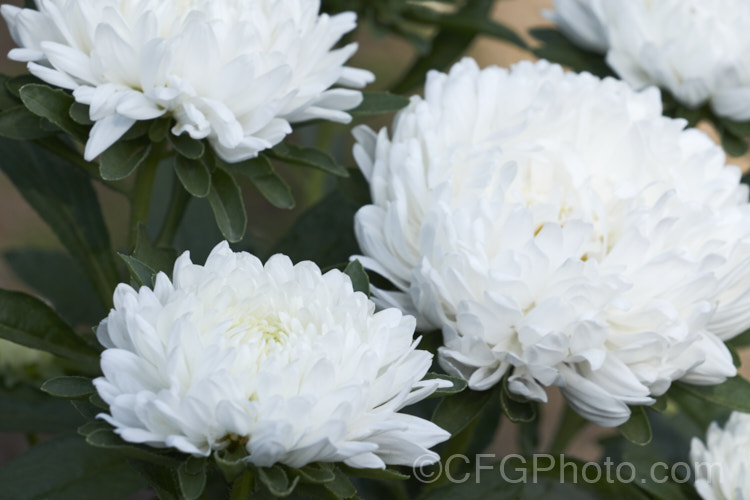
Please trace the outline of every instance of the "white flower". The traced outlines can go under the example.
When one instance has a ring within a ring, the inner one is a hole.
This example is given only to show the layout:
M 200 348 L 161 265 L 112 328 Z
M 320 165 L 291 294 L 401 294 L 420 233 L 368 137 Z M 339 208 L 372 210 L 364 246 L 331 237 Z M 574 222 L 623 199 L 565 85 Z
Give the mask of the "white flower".
M 106 348 L 100 360 L 104 376 L 95 380 L 97 391 L 110 406 L 110 414 L 101 415 L 127 441 L 177 449 L 201 457 L 236 442 L 245 444 L 248 462 L 265 467 L 279 462 L 297 468 L 316 461 L 339 462 L 362 468 L 382 468 L 386 464 L 412 465 L 416 458 L 438 460 L 438 456 L 426 449 L 450 437 L 433 423 L 397 411 L 432 394 L 441 381 L 421 381 L 431 364 L 431 353 L 417 349 L 412 337 L 416 321 L 394 309 L 377 312 L 364 294 L 353 292 L 350 278 L 337 270 L 323 274 L 311 261 L 293 265 L 286 256 L 275 255 L 265 265 L 248 253 L 233 253 L 226 242 L 213 249 L 204 267 L 192 264 L 187 252 L 175 263 L 173 284 L 164 274 L 158 274 L 154 290 L 120 285 L 114 294 L 114 308 L 98 328 L 97 337 Z
M 699 438 L 693 438 L 690 453 L 695 473 L 695 487 L 701 497 L 705 500 L 745 500 L 750 498 L 750 446 L 750 415 L 736 412 L 731 415 L 723 430 L 715 421 L 711 424 L 708 430 L 705 445 Z
M 750 121 L 750 33 L 747 28 L 750 23 L 750 3 L 745 0 L 630 0 L 626 1 L 606 0 L 555 0 L 556 11 L 547 14 L 573 42 L 586 49 L 606 53 L 607 62 L 619 76 L 637 89 L 655 85 L 667 90 L 679 101 L 691 109 L 709 103 L 717 115 L 737 121 Z
M 684 130 L 685 121 L 663 118 L 657 89 L 636 93 L 620 81 L 570 73 L 546 62 L 522 62 L 508 71 L 494 66 L 481 71 L 472 59 L 456 64 L 449 74 L 429 73 L 423 100 L 417 97 L 395 118 L 391 140 L 385 130 L 377 134 L 366 128 L 356 128 L 355 158 L 370 184 L 373 203 L 356 213 L 356 230 L 365 266 L 391 280 L 397 291 L 375 290 L 376 303 L 415 313 L 422 329 L 442 328 L 445 345 L 439 353 L 444 369 L 468 379 L 471 389 L 486 390 L 510 373 L 509 390 L 537 401 L 547 400 L 543 386 L 558 385 L 576 411 L 600 425 L 616 425 L 628 419 L 630 405 L 648 405 L 677 379 L 696 384 L 716 384 L 735 374 L 730 353 L 720 339 L 732 338 L 750 326 L 750 209 L 739 168 L 726 166 L 723 152 L 698 130 Z
M 77 101 L 90 106 L 90 116 L 95 122 L 86 148 L 85 159 L 92 160 L 120 138 L 138 120 L 150 120 L 170 113 L 176 122 L 171 132 L 176 135 L 186 133 L 195 139 L 208 139 L 221 158 L 232 163 L 254 157 L 261 151 L 277 144 L 291 131 L 290 123 L 319 119 L 347 122 L 352 118 L 344 111 L 356 107 L 363 99 L 359 91 L 331 87 L 337 84 L 360 88 L 375 79 L 370 72 L 343 66 L 357 49 L 356 43 L 333 49 L 342 36 L 356 27 L 356 15 L 350 12 L 331 16 L 319 14 L 320 0 L 38 0 L 38 11 L 3 4 L 2 13 L 19 48 L 10 51 L 10 59 L 27 62 L 30 72 L 48 83 L 72 90 Z

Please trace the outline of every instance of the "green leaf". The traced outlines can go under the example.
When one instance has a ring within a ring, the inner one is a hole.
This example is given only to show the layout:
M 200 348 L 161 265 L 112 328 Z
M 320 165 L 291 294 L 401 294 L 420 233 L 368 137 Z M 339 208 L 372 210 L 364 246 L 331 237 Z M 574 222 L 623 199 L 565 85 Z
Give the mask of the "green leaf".
M 70 117 L 75 123 L 86 126 L 90 126 L 94 124 L 94 121 L 90 119 L 90 107 L 81 103 L 73 102 L 70 107 L 69 112 L 68 111 Z
M 91 378 L 76 376 L 63 376 L 48 380 L 41 386 L 41 390 L 52 396 L 65 399 L 84 399 L 96 392 Z
M 137 473 L 118 455 L 109 451 L 90 447 L 79 435 L 69 434 L 35 446 L 26 453 L 7 464 L 0 471 L 0 481 L 3 497 L 15 500 L 75 500 L 103 498 L 103 491 L 106 498 L 123 498 L 142 489 L 146 485 Z
M 442 399 L 436 408 L 431 418 L 432 422 L 447 431 L 452 435 L 458 434 L 477 418 L 485 407 L 491 401 L 493 397 L 497 397 L 497 391 L 492 389 L 485 391 L 464 391 L 452 396 Z
M 741 368 L 742 364 L 742 359 L 740 355 L 736 349 L 732 346 L 730 345 L 726 345 L 726 346 L 730 353 L 732 357 L 733 363 L 736 368 Z
M 93 431 L 86 435 L 86 442 L 93 447 L 102 448 L 114 451 L 128 457 L 158 465 L 169 467 L 177 467 L 179 462 L 174 456 L 181 456 L 175 453 L 163 451 L 143 445 L 134 445 L 125 442 L 111 429 L 102 429 Z
M 505 377 L 501 385 L 500 397 L 501 405 L 504 413 L 512 422 L 521 423 L 533 422 L 537 416 L 537 412 L 535 406 L 530 402 L 521 400 L 516 396 L 510 393 L 507 387 L 507 377 Z
M 202 494 L 205 489 L 207 480 L 207 460 L 204 458 L 190 457 L 180 464 L 177 470 L 177 477 L 182 495 L 185 500 L 197 500 Z
M 300 480 L 299 476 L 290 481 L 284 468 L 278 465 L 270 467 L 256 468 L 257 476 L 260 481 L 268 490 L 273 496 L 281 498 L 287 497 L 293 492 Z
M 357 259 L 348 264 L 344 272 L 344 273 L 350 277 L 354 291 L 363 293 L 369 297 L 370 295 L 370 284 L 369 277 L 363 266 Z
M 286 183 L 275 171 L 268 157 L 264 155 L 261 155 L 257 158 L 238 163 L 224 165 L 225 168 L 235 173 L 241 174 L 248 178 L 263 196 L 267 200 L 274 206 L 278 208 L 289 209 L 294 208 L 295 202 L 290 189 Z
M 540 47 L 536 48 L 532 51 L 536 56 L 568 67 L 576 71 L 587 71 L 600 77 L 615 76 L 602 55 L 586 51 L 581 49 L 569 41 L 564 35 L 554 28 L 540 28 L 529 30 L 532 36 L 544 44 Z
M 735 157 L 740 157 L 746 154 L 750 148 L 747 139 L 743 137 L 739 137 L 726 128 L 722 128 L 720 131 L 722 146 L 728 155 Z
M 152 244 L 148 236 L 146 228 L 143 224 L 140 224 L 137 231 L 137 237 L 135 247 L 132 256 L 152 270 L 154 275 L 159 272 L 163 272 L 171 277 L 175 261 L 177 258 L 177 252 L 172 248 L 157 247 Z
M 65 91 L 40 84 L 28 84 L 20 88 L 20 96 L 23 103 L 31 112 L 49 121 L 71 136 L 84 142 L 88 136 L 88 128 L 75 122 L 70 115 L 70 108 L 75 101 L 72 95 Z
M 737 411 L 750 413 L 750 383 L 740 375 L 727 379 L 724 383 L 711 386 L 699 386 L 678 382 L 672 385 L 675 391 L 687 393 L 710 403 L 722 406 Z
M 83 420 L 68 401 L 52 398 L 37 389 L 26 384 L 21 383 L 8 387 L 0 381 L 0 432 L 57 433 L 62 431 L 75 429 Z
M 473 500 L 518 500 L 523 498 L 522 493 L 526 482 L 523 478 L 528 478 L 530 474 L 524 475 L 523 465 L 518 465 L 514 459 L 510 459 L 505 463 L 504 474 L 500 473 L 496 464 L 493 470 L 476 469 L 473 474 L 467 474 L 457 473 L 454 477 L 456 482 L 441 487 L 427 488 L 416 498 L 420 500 L 456 500 L 460 499 Z M 484 467 L 489 467 L 490 463 L 482 463 Z
M 84 363 L 89 366 L 98 364 L 99 353 L 78 336 L 56 313 L 45 304 L 37 299 L 23 293 L 0 290 L 0 337 L 25 346 L 44 351 Z
M 195 197 L 202 198 L 207 197 L 211 190 L 211 174 L 207 166 L 201 161 L 195 160 L 191 160 L 182 156 L 177 156 L 173 161 L 175 173 L 187 192 Z
M 649 407 L 656 412 L 663 412 L 667 410 L 668 404 L 668 399 L 666 395 L 661 395 L 663 396 L 654 397 L 655 403 Z
M 170 130 L 172 123 L 172 118 L 169 116 L 164 116 L 153 121 L 149 128 L 148 135 L 151 142 L 156 143 L 162 142 L 164 140 L 169 136 Z
M 357 494 L 357 490 L 344 472 L 339 468 L 333 465 L 332 469 L 335 475 L 334 480 L 324 483 L 323 487 L 337 499 L 348 499 L 352 498 Z
M 644 407 L 640 406 L 631 407 L 632 413 L 630 419 L 626 422 L 618 427 L 621 434 L 629 441 L 640 446 L 644 446 L 651 442 L 653 436 L 649 420 Z
M 396 470 L 394 469 L 362 469 L 350 467 L 342 463 L 336 466 L 342 470 L 342 472 L 348 476 L 387 481 L 400 481 L 407 480 L 411 477 Z
M 54 135 L 54 131 L 50 130 L 45 124 L 45 120 L 32 113 L 25 106 L 20 105 L 3 110 L 0 114 L 0 136 L 10 139 L 17 140 L 34 140 Z
M 737 349 L 741 349 L 745 347 L 750 346 L 750 329 L 737 336 L 726 342 L 728 346 L 729 345 Z
M 192 138 L 188 135 L 184 134 L 177 136 L 172 134 L 168 134 L 171 142 L 175 149 L 180 155 L 190 159 L 196 160 L 202 158 L 205 152 L 205 145 L 200 141 Z
M 244 236 L 247 223 L 247 217 L 240 187 L 232 176 L 224 170 L 218 168 L 213 171 L 211 181 L 211 189 L 208 198 L 218 226 L 225 238 L 231 242 L 239 242 Z
M 155 492 L 159 500 L 184 500 L 179 496 L 180 487 L 173 467 L 160 466 L 136 461 L 130 461 L 130 465 L 139 472 L 142 477 Z
M 286 143 L 281 143 L 266 153 L 269 157 L 288 164 L 314 168 L 333 175 L 341 177 L 348 177 L 349 174 L 346 168 L 338 164 L 330 155 L 325 152 L 315 148 L 304 148 Z
M 233 482 L 230 500 L 250 500 L 253 493 L 254 481 L 254 475 L 249 470 L 246 471 Z
M 114 288 L 119 281 L 119 277 L 107 230 L 96 194 L 86 173 L 29 143 L 19 143 L 0 138 L 0 168 L 11 180 L 25 199 L 51 228 L 76 261 L 86 273 L 105 305 L 109 306 Z
M 335 480 L 335 473 L 328 467 L 324 467 L 317 463 L 313 463 L 298 469 L 292 469 L 291 472 L 300 476 L 302 481 L 302 482 L 312 484 L 321 484 Z
M 228 482 L 233 482 L 242 475 L 250 474 L 251 479 L 253 474 L 247 469 L 247 465 L 243 460 L 247 455 L 246 449 L 238 446 L 234 449 L 219 450 L 213 454 L 214 462 L 222 473 Z
M 145 286 L 152 287 L 154 284 L 155 271 L 141 261 L 134 257 L 120 253 L 117 254 L 125 263 L 133 282 L 138 287 Z
M 657 463 L 667 463 L 665 458 L 656 453 L 653 446 L 642 446 L 626 445 L 622 457 L 622 463 L 630 463 L 636 470 L 634 482 L 636 485 L 648 493 L 655 499 L 660 500 L 672 500 L 679 499 L 684 497 L 680 488 L 677 484 L 671 481 L 663 481 L 655 477 L 652 471 L 653 465 Z
M 58 313 L 70 324 L 75 326 L 80 324 L 91 325 L 98 323 L 107 313 L 101 305 L 94 290 L 79 265 L 65 253 L 57 251 L 48 251 L 32 249 L 24 249 L 6 253 L 5 258 L 8 264 L 18 278 L 31 287 L 42 297 L 51 302 Z
M 355 117 L 364 117 L 377 115 L 394 113 L 408 106 L 410 102 L 409 98 L 383 91 L 381 92 L 363 92 L 363 101 L 358 107 L 348 112 Z
M 448 381 L 454 384 L 450 387 L 442 388 L 437 389 L 429 398 L 452 396 L 465 390 L 468 386 L 467 380 L 443 374 L 433 373 L 432 372 L 426 374 L 424 378 L 426 380 L 438 379 Z
M 151 152 L 151 144 L 143 141 L 121 141 L 117 142 L 107 149 L 100 157 L 100 173 L 103 179 L 111 181 L 121 180 L 128 177 L 140 166 L 145 162 Z
M 745 138 L 750 137 L 750 121 L 742 122 L 737 122 L 725 119 L 720 119 L 720 125 L 725 128 L 735 136 L 740 138 L 745 137 Z
M 30 84 L 46 84 L 41 80 L 33 75 L 27 73 L 4 80 L 4 82 L 6 89 L 11 95 L 20 100 L 20 91 L 23 86 Z

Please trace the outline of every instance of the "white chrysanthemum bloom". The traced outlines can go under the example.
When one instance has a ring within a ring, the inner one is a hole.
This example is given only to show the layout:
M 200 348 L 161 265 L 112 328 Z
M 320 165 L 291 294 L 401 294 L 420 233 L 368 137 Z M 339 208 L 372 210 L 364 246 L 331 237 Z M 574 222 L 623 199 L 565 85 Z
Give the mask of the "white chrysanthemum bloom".
M 627 0 L 555 0 L 556 11 L 546 13 L 573 42 L 588 50 L 606 53 L 607 62 L 620 77 L 639 90 L 653 84 L 667 90 L 684 105 L 693 108 L 709 103 L 717 115 L 738 121 L 750 121 L 750 34 L 747 29 L 750 24 L 750 3 L 745 0 Z
M 466 58 L 446 74 L 430 72 L 423 99 L 417 97 L 397 115 L 390 140 L 387 133 L 356 128 L 355 158 L 370 184 L 373 203 L 356 213 L 356 231 L 365 266 L 391 280 L 397 290 L 374 290 L 377 304 L 398 307 L 418 317 L 421 329 L 443 329 L 445 345 L 440 352 L 441 365 L 450 373 L 467 378 L 472 389 L 487 390 L 508 373 L 510 391 L 535 400 L 546 401 L 544 386 L 559 385 L 573 408 L 599 425 L 618 425 L 629 418 L 629 405 L 648 405 L 677 379 L 696 384 L 716 384 L 736 374 L 729 351 L 723 342 L 750 327 L 750 206 L 739 168 L 725 167 L 725 153 L 698 130 L 683 130 L 686 122 L 662 117 L 658 89 L 637 93 L 620 81 L 567 72 L 547 62 L 517 64 L 509 71 L 494 66 L 481 71 L 474 61 Z
M 174 135 L 188 134 L 195 139 L 207 139 L 225 161 L 234 162 L 254 157 L 259 152 L 277 144 L 292 131 L 290 123 L 321 119 L 347 123 L 351 118 L 346 111 L 362 103 L 361 92 L 331 86 L 363 87 L 375 78 L 370 72 L 343 66 L 358 48 L 354 43 L 338 49 L 332 49 L 357 24 L 354 12 L 331 16 L 319 14 L 320 0 L 37 0 L 39 11 L 3 5 L 2 12 L 19 47 L 9 52 L 10 59 L 27 62 L 32 74 L 51 84 L 72 90 L 77 101 L 90 106 L 90 118 L 95 121 L 84 155 L 90 161 L 119 139 L 138 120 L 149 120 L 168 114 L 175 118 Z
M 745 500 L 750 498 L 750 423 L 750 415 L 736 412 L 731 415 L 723 430 L 715 421 L 711 424 L 708 430 L 705 443 L 697 438 L 692 438 L 690 455 L 695 473 L 695 487 L 701 497 L 705 500 Z
M 414 348 L 415 319 L 391 308 L 374 314 L 374 304 L 363 294 L 354 292 L 348 276 L 336 270 L 323 274 L 311 261 L 295 265 L 284 255 L 273 256 L 265 265 L 248 253 L 233 253 L 226 242 L 213 250 L 204 266 L 194 265 L 186 252 L 175 264 L 173 284 L 164 274 L 158 274 L 154 290 L 120 285 L 114 295 L 114 308 L 98 328 L 97 337 L 106 348 L 100 360 L 104 376 L 95 380 L 96 389 L 110 408 L 110 414 L 101 415 L 125 441 L 172 448 L 201 457 L 235 443 L 245 444 L 248 462 L 265 467 L 279 462 L 297 468 L 313 462 L 340 462 L 359 468 L 381 468 L 388 464 L 412 465 L 416 459 L 440 458 L 428 449 L 450 435 L 429 421 L 397 411 L 422 399 L 446 383 L 436 380 L 422 380 L 431 364 L 432 354 Z

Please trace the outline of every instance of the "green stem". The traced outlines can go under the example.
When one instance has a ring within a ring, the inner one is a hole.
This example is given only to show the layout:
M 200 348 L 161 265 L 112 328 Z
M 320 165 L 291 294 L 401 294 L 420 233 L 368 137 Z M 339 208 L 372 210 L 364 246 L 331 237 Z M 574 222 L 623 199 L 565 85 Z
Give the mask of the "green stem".
M 189 193 L 183 187 L 179 179 L 175 178 L 173 184 L 169 208 L 164 220 L 162 227 L 156 240 L 156 246 L 171 246 L 177 231 L 182 221 L 191 198 Z
M 564 406 L 564 412 L 557 429 L 556 434 L 550 448 L 550 454 L 556 455 L 563 453 L 570 442 L 587 423 L 585 419 L 579 415 L 567 405 Z
M 138 169 L 135 182 L 131 196 L 130 228 L 129 239 L 130 249 L 134 248 L 137 240 L 138 230 L 139 224 L 148 222 L 149 209 L 154 182 L 158 166 L 164 154 L 164 146 L 160 144 L 154 144 L 152 152 L 145 161 Z

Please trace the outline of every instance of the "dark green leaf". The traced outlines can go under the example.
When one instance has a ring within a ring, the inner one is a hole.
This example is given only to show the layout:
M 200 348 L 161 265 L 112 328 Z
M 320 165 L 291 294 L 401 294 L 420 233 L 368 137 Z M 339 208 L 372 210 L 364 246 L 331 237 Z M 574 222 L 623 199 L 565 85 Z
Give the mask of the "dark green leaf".
M 736 368 L 740 368 L 742 365 L 742 359 L 739 354 L 737 350 L 732 346 L 731 345 L 727 345 L 727 349 L 728 349 L 732 357 L 733 363 Z
M 41 389 L 48 394 L 55 397 L 66 399 L 84 399 L 96 391 L 90 378 L 78 376 L 63 376 L 51 379 L 47 381 L 42 385 Z
M 98 323 L 106 314 L 89 282 L 78 264 L 63 252 L 28 249 L 12 251 L 5 254 L 6 261 L 16 276 L 53 304 L 57 312 L 70 324 L 75 326 L 81 324 L 92 325 Z
M 455 500 L 459 499 L 472 500 L 517 500 L 521 498 L 521 494 L 524 488 L 524 478 L 531 478 L 523 469 L 523 464 L 518 464 L 515 459 L 510 459 L 504 464 L 503 475 L 498 469 L 498 465 L 494 466 L 493 470 L 477 468 L 473 474 L 465 473 L 458 473 L 453 476 L 454 480 L 453 484 L 426 490 L 416 498 L 419 500 Z M 492 464 L 483 462 L 481 467 L 488 467 Z
M 521 400 L 516 396 L 510 393 L 507 387 L 507 376 L 503 381 L 500 393 L 501 406 L 505 414 L 512 422 L 521 423 L 534 421 L 537 416 L 536 407 L 530 402 Z
M 70 107 L 69 111 L 69 115 L 72 120 L 76 123 L 86 126 L 90 126 L 94 124 L 93 120 L 90 119 L 90 110 L 89 106 L 77 102 L 73 102 Z
M 177 475 L 180 488 L 182 495 L 185 500 L 196 500 L 202 495 L 206 486 L 207 478 L 207 460 L 204 458 L 191 457 L 181 463 L 177 470 Z
M 478 417 L 484 408 L 497 394 L 497 390 L 489 390 L 485 391 L 464 391 L 452 396 L 442 399 L 436 408 L 431 418 L 432 422 L 449 432 L 452 436 L 458 434 Z
M 641 446 L 627 445 L 623 451 L 622 462 L 631 464 L 635 471 L 635 478 L 634 483 L 647 492 L 655 499 L 660 500 L 674 500 L 684 498 L 679 486 L 670 480 L 663 481 L 670 476 L 664 468 L 665 478 L 661 478 L 655 477 L 653 466 L 658 463 L 667 463 L 664 458 L 656 453 L 653 446 Z M 629 474 L 628 469 L 624 469 L 623 478 L 627 478 Z
M 331 468 L 322 466 L 316 463 L 314 463 L 298 469 L 292 469 L 291 472 L 300 476 L 303 483 L 318 484 L 322 484 L 326 482 L 332 481 L 335 479 L 335 475 Z
M 348 177 L 349 174 L 346 168 L 338 164 L 330 155 L 325 152 L 315 148 L 304 148 L 286 143 L 281 143 L 265 153 L 272 158 L 285 163 L 318 169 L 324 172 L 341 177 Z
M 103 179 L 112 181 L 124 179 L 128 177 L 140 166 L 145 162 L 151 152 L 151 144 L 143 141 L 118 141 L 104 152 L 100 158 L 100 173 Z
M 750 148 L 746 138 L 737 136 L 728 129 L 725 128 L 720 130 L 722 146 L 728 155 L 735 157 L 739 157 L 745 155 Z
M 7 82 L 11 79 L 8 76 L 0 74 L 0 111 L 6 110 L 10 108 L 18 106 L 18 101 L 10 92 L 7 87 Z
M 727 340 L 727 344 L 737 349 L 741 349 L 745 347 L 750 346 L 750 329 L 737 336 L 728 341 Z
M 275 171 L 270 161 L 267 156 L 261 155 L 257 158 L 234 164 L 229 164 L 225 167 L 233 172 L 241 174 L 247 177 L 264 197 L 274 206 L 278 208 L 290 209 L 295 207 L 295 203 L 290 188 L 286 183 Z
M 247 468 L 247 464 L 242 460 L 248 455 L 244 448 L 238 446 L 234 449 L 219 450 L 213 454 L 214 462 L 222 473 L 228 482 L 232 482 L 242 475 L 248 476 L 248 473 L 252 479 L 252 474 Z
M 435 391 L 430 397 L 441 397 L 450 396 L 464 391 L 469 384 L 463 379 L 443 374 L 433 373 L 427 373 L 424 379 L 427 380 L 438 379 L 448 381 L 454 384 L 450 387 L 440 388 Z
M 409 476 L 394 469 L 362 469 L 349 467 L 344 464 L 338 464 L 337 466 L 348 476 L 387 481 L 400 481 L 409 479 Z
M 246 471 L 234 481 L 232 488 L 230 500 L 250 500 L 253 494 L 254 480 L 254 475 L 250 471 Z
M 348 112 L 353 116 L 361 117 L 392 113 L 394 113 L 406 107 L 410 102 L 409 98 L 402 96 L 393 94 L 389 92 L 363 92 L 363 101 L 358 107 Z
M 48 224 L 88 276 L 102 300 L 110 301 L 114 288 L 119 281 L 119 277 L 107 230 L 96 194 L 86 173 L 29 143 L 17 143 L 0 138 L 0 167 L 8 176 L 26 200 Z
M 130 461 L 130 465 L 139 472 L 142 477 L 155 492 L 159 500 L 184 500 L 179 496 L 180 489 L 176 475 L 173 467 L 161 466 L 149 463 L 145 463 L 137 461 Z
M 658 412 L 662 412 L 666 411 L 668 404 L 668 399 L 666 395 L 662 395 L 654 398 L 656 401 L 650 408 Z
M 209 195 L 211 188 L 211 174 L 207 166 L 201 161 L 195 160 L 191 160 L 182 156 L 178 156 L 173 160 L 175 173 L 187 192 L 196 197 L 203 198 Z
M 72 434 L 62 436 L 51 441 L 36 445 L 30 451 L 9 463 L 0 470 L 0 481 L 3 498 L 18 500 L 73 500 L 96 499 L 105 497 L 114 499 L 123 498 L 142 489 L 145 485 L 136 472 L 118 455 L 109 451 L 88 446 L 80 436 Z
M 116 434 L 110 429 L 100 429 L 92 432 L 86 435 L 86 442 L 93 447 L 103 448 L 118 452 L 125 456 L 139 460 L 167 467 L 176 467 L 179 463 L 170 452 L 166 452 L 143 445 L 133 445 L 125 442 Z
M 239 242 L 244 236 L 247 223 L 247 217 L 240 187 L 232 176 L 224 170 L 218 168 L 213 171 L 211 181 L 211 188 L 208 200 L 212 208 L 218 226 L 225 238 L 231 242 Z
M 7 432 L 11 431 L 35 433 L 40 432 L 59 432 L 73 429 L 79 425 L 83 420 L 68 401 L 51 398 L 38 389 L 22 383 L 9 387 L 0 382 L 0 432 Z
M 257 468 L 257 476 L 260 481 L 268 490 L 273 496 L 281 498 L 289 496 L 294 490 L 299 482 L 300 476 L 296 477 L 290 481 L 284 468 L 278 465 L 270 467 Z
M 79 140 L 84 141 L 88 136 L 88 128 L 74 121 L 70 115 L 70 108 L 75 101 L 72 95 L 65 91 L 40 84 L 27 84 L 20 89 L 20 96 L 23 103 L 30 111 L 54 124 L 66 133 Z
M 632 443 L 642 446 L 644 446 L 651 442 L 653 436 L 649 420 L 643 406 L 635 406 L 631 408 L 632 413 L 630 419 L 626 422 L 617 428 L 623 436 Z
M 163 272 L 169 276 L 171 276 L 177 256 L 176 250 L 169 248 L 155 247 L 149 239 L 146 228 L 141 224 L 138 228 L 136 243 L 132 256 L 152 270 L 154 275 L 159 272 Z
M 742 122 L 736 122 L 725 119 L 721 119 L 721 125 L 734 135 L 734 136 L 742 138 L 742 137 L 746 138 L 750 137 L 750 121 Z
M 20 100 L 20 91 L 23 86 L 30 84 L 46 84 L 41 80 L 33 75 L 27 73 L 10 78 L 4 81 L 6 89 L 11 95 Z
M 77 430 L 78 434 L 85 437 L 95 432 L 103 430 L 111 430 L 112 426 L 106 422 L 102 420 L 91 420 L 80 426 Z
M 205 152 L 205 147 L 203 143 L 190 137 L 189 135 L 185 134 L 177 136 L 168 133 L 171 142 L 175 149 L 180 155 L 190 159 L 196 160 L 202 158 Z
M 725 381 L 724 383 L 711 386 L 700 386 L 683 383 L 675 383 L 672 387 L 676 390 L 682 392 L 686 392 L 705 401 L 737 411 L 750 413 L 750 382 L 739 375 Z
M 20 105 L 0 111 L 0 136 L 10 139 L 19 140 L 32 140 L 47 137 L 55 133 L 49 130 L 45 125 L 45 120 L 30 112 L 25 106 Z
M 340 468 L 333 466 L 333 471 L 335 475 L 334 480 L 324 483 L 323 485 L 325 489 L 338 499 L 348 499 L 352 498 L 357 494 L 357 490 L 347 476 Z
M 146 264 L 134 257 L 120 253 L 118 253 L 119 257 L 125 262 L 131 277 L 132 282 L 138 287 L 145 286 L 152 287 L 154 283 L 155 271 Z
M 35 298 L 19 292 L 0 290 L 0 337 L 25 346 L 45 351 L 90 365 L 97 362 L 99 353 L 91 347 L 83 340 L 51 309 L 47 305 Z
M 168 116 L 156 119 L 152 122 L 149 129 L 148 135 L 151 142 L 158 143 L 166 139 L 170 133 L 170 129 L 172 122 L 172 118 Z
M 576 71 L 586 71 L 601 77 L 614 76 L 602 55 L 585 51 L 573 44 L 560 32 L 552 28 L 530 29 L 531 36 L 544 43 L 541 47 L 536 48 L 532 51 L 539 57 L 566 66 Z
M 348 264 L 344 272 L 346 274 L 350 277 L 354 291 L 363 293 L 369 297 L 370 295 L 370 282 L 367 273 L 362 265 L 357 259 Z

